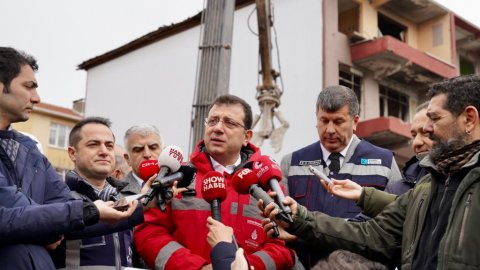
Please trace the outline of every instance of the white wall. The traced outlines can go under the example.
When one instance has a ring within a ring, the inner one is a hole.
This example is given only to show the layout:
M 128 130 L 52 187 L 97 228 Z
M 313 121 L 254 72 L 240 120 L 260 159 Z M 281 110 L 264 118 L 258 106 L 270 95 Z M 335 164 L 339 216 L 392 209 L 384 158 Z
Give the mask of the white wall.
M 109 117 L 113 123 L 113 130 L 118 141 L 123 145 L 123 133 L 132 125 L 145 122 L 158 126 L 167 144 L 175 144 L 188 151 L 192 102 L 195 84 L 199 38 L 199 26 L 165 39 L 89 70 L 88 75 L 86 101 L 86 116 L 95 115 Z M 322 1 L 314 0 L 274 0 L 275 26 L 277 31 L 284 88 L 280 109 L 290 123 L 290 128 L 285 135 L 283 149 L 277 154 L 273 153 L 268 140 L 263 143 L 262 151 L 266 154 L 271 155 L 279 161 L 283 155 L 313 142 L 319 138 L 315 128 L 315 102 L 322 85 Z M 247 100 L 252 106 L 254 114 L 260 112 L 255 98 L 258 74 L 258 38 L 249 31 L 248 24 L 256 31 L 256 13 L 252 14 L 249 23 L 247 19 L 255 6 L 250 5 L 235 12 L 230 87 L 230 92 Z M 276 63 L 276 52 L 274 52 L 274 63 Z

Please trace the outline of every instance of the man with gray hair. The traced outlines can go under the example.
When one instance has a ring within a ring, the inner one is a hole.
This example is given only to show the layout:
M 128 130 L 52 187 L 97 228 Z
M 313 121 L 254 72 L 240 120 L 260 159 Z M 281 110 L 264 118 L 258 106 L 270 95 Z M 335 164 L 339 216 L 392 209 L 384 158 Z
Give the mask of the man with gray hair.
M 281 162 L 284 186 L 288 187 L 288 192 L 291 197 L 311 211 L 319 211 L 335 217 L 350 218 L 358 217 L 361 211 L 352 201 L 328 195 L 327 191 L 320 183 L 319 179 L 308 170 L 308 166 L 311 165 L 333 178 L 338 179 L 349 179 L 363 186 L 371 186 L 383 190 L 394 182 L 402 179 L 401 174 L 391 151 L 375 146 L 364 140 L 360 140 L 354 133 L 359 120 L 359 105 L 357 97 L 351 89 L 340 85 L 327 87 L 319 94 L 316 105 L 317 130 L 320 140 L 285 156 Z M 323 256 L 327 255 L 314 250 L 304 242 L 298 242 L 296 247 L 299 258 L 307 269 L 314 265 Z
M 150 159 L 158 160 L 160 154 L 164 146 L 163 140 L 157 126 L 144 123 L 130 127 L 126 132 L 124 138 L 124 143 L 126 150 L 124 157 L 132 169 L 123 180 L 130 184 L 121 192 L 125 195 L 131 195 L 139 193 L 142 187 L 143 181 L 140 177 L 139 168 L 140 163 L 145 160 L 152 160 Z

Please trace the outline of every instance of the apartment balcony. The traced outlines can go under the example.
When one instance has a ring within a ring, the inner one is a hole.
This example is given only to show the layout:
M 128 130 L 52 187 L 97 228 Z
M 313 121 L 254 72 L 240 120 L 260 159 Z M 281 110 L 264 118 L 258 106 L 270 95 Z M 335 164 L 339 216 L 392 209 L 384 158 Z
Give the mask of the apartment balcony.
M 424 89 L 430 84 L 444 79 L 453 77 L 457 75 L 457 71 L 455 67 L 433 56 L 409 46 L 409 45 L 390 36 L 384 36 L 384 37 L 372 40 L 369 40 L 351 45 L 351 54 L 352 62 L 357 65 L 373 72 L 377 81 L 389 80 L 408 86 L 415 89 Z
M 384 148 L 393 149 L 405 146 L 411 138 L 410 128 L 410 124 L 404 122 L 398 118 L 394 117 L 380 117 L 372 119 L 359 122 L 357 126 L 356 135 L 361 138 L 365 139 L 370 142 L 376 145 Z

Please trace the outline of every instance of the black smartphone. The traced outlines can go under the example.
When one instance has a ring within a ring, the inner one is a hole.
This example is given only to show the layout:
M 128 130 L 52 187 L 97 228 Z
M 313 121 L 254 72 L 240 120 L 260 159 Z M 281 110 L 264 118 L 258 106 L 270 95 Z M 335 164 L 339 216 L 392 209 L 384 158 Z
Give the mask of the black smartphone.
M 127 196 L 118 200 L 114 202 L 113 208 L 119 211 L 126 211 L 128 208 L 130 202 L 140 199 L 144 197 L 144 194 L 135 194 L 137 195 L 133 195 Z

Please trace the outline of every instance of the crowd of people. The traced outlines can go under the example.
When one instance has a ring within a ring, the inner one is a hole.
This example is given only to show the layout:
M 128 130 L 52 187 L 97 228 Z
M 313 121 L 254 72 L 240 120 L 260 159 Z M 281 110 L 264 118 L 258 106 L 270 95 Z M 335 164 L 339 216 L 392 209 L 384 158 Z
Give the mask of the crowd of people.
M 344 86 L 330 86 L 319 92 L 316 105 L 316 123 L 318 140 L 283 157 L 279 166 L 282 172 L 281 185 L 286 195 L 285 200 L 265 205 L 250 195 L 237 192 L 232 181 L 240 171 L 251 169 L 262 156 L 260 149 L 252 143 L 252 110 L 248 103 L 234 95 L 218 96 L 209 107 L 204 136 L 186 160 L 181 153 L 173 153 L 178 162 L 196 169 L 186 187 L 177 188 L 177 182 L 152 198 L 151 193 L 168 174 L 162 169 L 145 177 L 141 167 L 144 162 L 161 160 L 164 141 L 158 128 L 150 124 L 135 124 L 124 133 L 124 148 L 116 142 L 109 119 L 98 116 L 87 117 L 78 122 L 70 131 L 68 153 L 75 167 L 63 179 L 39 150 L 33 140 L 12 128 L 12 123 L 27 121 L 35 105 L 40 102 L 35 74 L 39 67 L 33 57 L 14 48 L 0 47 L 0 237 L 0 269 L 11 269 L 256 269 L 475 269 L 480 267 L 480 261 L 476 255 L 480 242 L 475 232 L 480 222 L 476 215 L 480 210 L 480 164 L 480 76 L 472 75 L 455 77 L 430 86 L 426 102 L 418 106 L 411 123 L 412 149 L 415 154 L 400 170 L 392 151 L 374 145 L 357 137 L 355 133 L 359 119 L 359 103 L 354 91 Z M 221 176 L 225 194 L 217 206 L 221 219 L 212 214 L 213 205 L 203 198 L 204 179 L 215 173 Z M 320 179 L 311 172 L 312 167 L 324 173 L 332 180 Z M 289 207 L 290 222 L 284 218 L 285 205 Z M 268 194 L 276 199 L 278 191 Z

